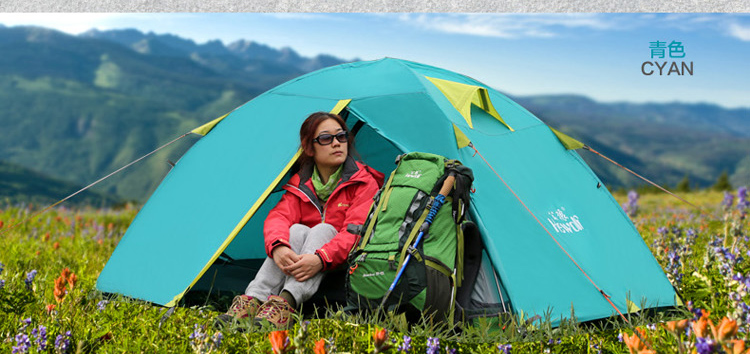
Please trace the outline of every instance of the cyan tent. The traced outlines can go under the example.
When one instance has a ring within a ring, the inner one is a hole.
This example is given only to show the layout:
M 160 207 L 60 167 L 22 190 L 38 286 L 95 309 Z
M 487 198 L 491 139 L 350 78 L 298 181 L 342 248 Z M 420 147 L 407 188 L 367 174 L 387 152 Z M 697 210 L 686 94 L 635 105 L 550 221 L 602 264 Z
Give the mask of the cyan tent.
M 265 257 L 262 241 L 262 223 L 268 211 L 281 198 L 279 191 L 299 153 L 298 130 L 302 121 L 313 111 L 340 112 L 356 136 L 356 147 L 365 163 L 387 174 L 393 169 L 396 155 L 414 151 L 429 152 L 460 160 L 475 172 L 471 217 L 479 226 L 485 246 L 481 271 L 471 300 L 479 312 L 494 313 L 505 311 L 529 317 L 548 314 L 556 321 L 570 316 L 572 307 L 579 322 L 593 320 L 648 308 L 674 307 L 680 302 L 670 282 L 626 214 L 575 150 L 583 144 L 554 130 L 506 96 L 467 76 L 419 63 L 387 58 L 380 60 L 339 65 L 301 76 L 266 92 L 224 116 L 192 131 L 202 136 L 173 167 L 133 221 L 98 278 L 97 288 L 103 292 L 117 293 L 171 307 L 176 305 L 187 292 L 200 288 L 239 291 L 253 278 L 252 266 L 237 275 L 221 264 L 256 264 Z

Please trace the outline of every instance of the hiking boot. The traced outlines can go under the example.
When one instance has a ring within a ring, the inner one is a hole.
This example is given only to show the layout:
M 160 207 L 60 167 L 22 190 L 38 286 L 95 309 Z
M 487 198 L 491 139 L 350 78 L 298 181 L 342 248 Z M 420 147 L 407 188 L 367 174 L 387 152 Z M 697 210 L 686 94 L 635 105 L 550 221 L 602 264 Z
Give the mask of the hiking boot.
M 258 324 L 265 320 L 272 324 L 278 329 L 285 329 L 291 323 L 291 314 L 296 311 L 289 305 L 285 299 L 279 296 L 271 295 L 268 300 L 258 309 L 257 315 L 255 318 L 255 323 Z
M 234 299 L 228 310 L 225 314 L 220 315 L 216 318 L 215 323 L 218 326 L 229 324 L 236 320 L 247 318 L 253 318 L 257 313 L 262 304 L 259 300 L 246 295 L 237 295 Z

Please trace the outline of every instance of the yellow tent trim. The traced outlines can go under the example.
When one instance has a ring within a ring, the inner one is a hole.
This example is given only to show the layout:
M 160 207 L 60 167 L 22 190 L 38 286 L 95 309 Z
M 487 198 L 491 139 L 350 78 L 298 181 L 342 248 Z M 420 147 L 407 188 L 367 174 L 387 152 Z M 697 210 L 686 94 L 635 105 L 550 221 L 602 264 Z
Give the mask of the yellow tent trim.
M 471 117 L 471 106 L 472 104 L 482 109 L 507 127 L 509 130 L 514 131 L 503 119 L 491 103 L 487 89 L 479 86 L 469 85 L 441 79 L 424 76 L 429 80 L 443 93 L 457 111 L 463 116 L 470 128 L 474 129 Z
M 584 147 L 583 143 L 555 129 L 550 127 L 552 131 L 566 148 L 566 149 L 571 150 L 578 149 Z
M 466 147 L 471 143 L 468 137 L 454 124 L 453 123 L 453 127 L 455 135 L 458 148 L 459 149 Z
M 218 249 L 191 284 L 181 293 L 175 296 L 170 302 L 165 305 L 167 307 L 173 307 L 184 295 L 188 291 L 192 288 L 233 240 L 245 225 L 260 207 L 273 190 L 292 167 L 302 153 L 302 149 L 298 149 L 297 153 L 294 156 L 266 189 L 260 197 L 258 198 L 245 215 Z
M 174 307 L 181 298 L 191 289 L 235 238 L 246 224 L 250 220 L 273 190 L 287 173 L 302 154 L 302 149 L 299 149 L 292 158 L 263 193 L 255 202 L 241 220 L 235 227 L 219 248 L 204 267 L 199 274 L 187 288 L 181 293 L 176 295 L 165 307 Z M 330 112 L 337 114 L 350 103 L 351 99 L 340 100 Z M 219 121 L 227 116 L 227 114 L 201 127 L 209 126 L 205 132 L 208 133 Z
M 626 299 L 627 308 L 627 312 L 630 313 L 636 312 L 641 310 L 641 308 L 634 303 L 629 299 Z
M 339 100 L 336 105 L 330 112 L 331 113 L 336 114 L 340 114 L 340 113 L 351 101 L 351 99 L 347 99 L 343 100 Z
M 199 135 L 204 136 L 209 132 L 222 120 L 230 114 L 228 113 L 226 114 L 213 120 L 212 121 L 192 130 L 191 132 Z

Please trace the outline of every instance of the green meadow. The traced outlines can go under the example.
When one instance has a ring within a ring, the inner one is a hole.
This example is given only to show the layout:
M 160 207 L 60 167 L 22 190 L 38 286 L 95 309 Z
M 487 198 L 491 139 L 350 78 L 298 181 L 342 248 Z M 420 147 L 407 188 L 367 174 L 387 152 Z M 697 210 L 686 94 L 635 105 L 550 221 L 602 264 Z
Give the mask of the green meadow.
M 213 327 L 213 319 L 224 310 L 231 298 L 212 298 L 179 306 L 173 311 L 141 301 L 100 293 L 94 288 L 97 277 L 138 211 L 134 205 L 103 209 L 58 207 L 37 215 L 40 205 L 4 205 L 0 212 L 0 352 L 7 353 L 337 353 L 409 352 L 418 353 L 743 353 L 750 324 L 750 250 L 748 246 L 747 190 L 742 188 L 731 192 L 698 191 L 682 194 L 694 207 L 664 194 L 645 194 L 632 201 L 635 195 L 615 194 L 618 203 L 625 204 L 637 228 L 686 304 L 685 308 L 667 313 L 636 313 L 593 324 L 579 324 L 573 318 L 554 329 L 546 319 L 528 323 L 517 317 L 487 318 L 452 329 L 430 325 L 428 321 L 410 325 L 399 315 L 387 314 L 382 318 L 368 318 L 361 315 L 351 316 L 335 309 L 319 309 L 316 315 L 296 319 L 296 324 L 285 333 L 243 324 L 220 330 Z

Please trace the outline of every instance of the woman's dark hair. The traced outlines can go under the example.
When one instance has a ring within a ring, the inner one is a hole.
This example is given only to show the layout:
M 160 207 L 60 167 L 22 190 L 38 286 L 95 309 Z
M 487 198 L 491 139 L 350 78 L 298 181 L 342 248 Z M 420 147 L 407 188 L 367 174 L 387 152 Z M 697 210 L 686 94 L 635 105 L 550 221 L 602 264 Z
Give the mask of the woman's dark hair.
M 333 119 L 339 124 L 344 131 L 349 132 L 349 130 L 344 120 L 339 115 L 327 112 L 316 112 L 308 116 L 301 126 L 300 131 L 300 147 L 302 148 L 303 152 L 298 162 L 303 166 L 314 163 L 313 155 L 315 134 L 318 127 L 322 122 L 328 119 Z M 354 137 L 350 134 L 347 143 L 349 156 L 354 152 Z

